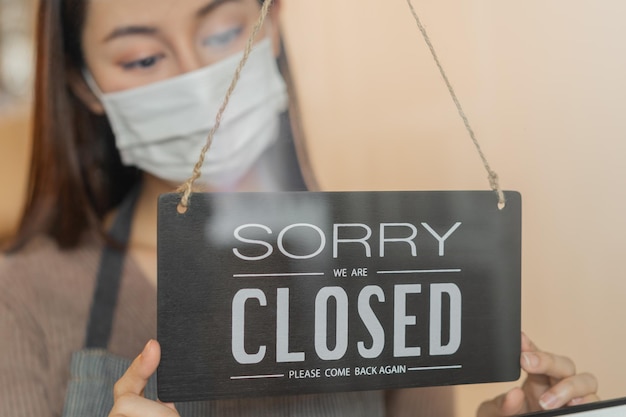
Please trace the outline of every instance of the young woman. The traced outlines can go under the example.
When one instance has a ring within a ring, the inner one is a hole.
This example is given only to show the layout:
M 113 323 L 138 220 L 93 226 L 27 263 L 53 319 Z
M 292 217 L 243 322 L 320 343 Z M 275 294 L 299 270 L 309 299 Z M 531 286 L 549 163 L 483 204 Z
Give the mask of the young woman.
M 156 203 L 158 195 L 171 191 L 189 176 L 260 10 L 259 0 L 41 0 L 39 12 L 33 151 L 28 199 L 16 242 L 0 265 L 0 416 L 85 416 L 304 415 L 309 416 L 452 415 L 451 390 L 446 388 L 346 393 L 221 401 L 173 406 L 155 401 L 152 378 L 161 356 L 155 337 L 156 275 Z M 272 8 L 204 166 L 200 182 L 208 191 L 279 190 L 315 189 L 298 123 L 296 101 L 278 31 L 279 3 Z M 511 415 L 541 408 L 550 408 L 595 400 L 596 382 L 592 375 L 576 373 L 571 360 L 538 350 L 527 338 L 523 337 L 521 367 L 530 374 L 523 386 L 481 406 L 479 416 Z

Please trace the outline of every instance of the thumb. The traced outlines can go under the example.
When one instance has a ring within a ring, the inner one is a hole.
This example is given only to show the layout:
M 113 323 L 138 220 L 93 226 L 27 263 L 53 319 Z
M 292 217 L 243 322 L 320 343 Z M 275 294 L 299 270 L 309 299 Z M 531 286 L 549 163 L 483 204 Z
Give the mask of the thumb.
M 155 372 L 159 364 L 161 355 L 160 346 L 158 342 L 154 340 L 150 340 L 146 345 L 141 353 L 132 363 L 124 375 L 116 383 L 114 389 L 114 397 L 116 401 L 121 396 L 127 394 L 143 395 L 144 390 L 150 378 Z
M 521 388 L 517 387 L 506 393 L 500 406 L 501 411 L 503 416 L 510 416 L 517 415 L 529 412 L 527 405 L 525 392 Z

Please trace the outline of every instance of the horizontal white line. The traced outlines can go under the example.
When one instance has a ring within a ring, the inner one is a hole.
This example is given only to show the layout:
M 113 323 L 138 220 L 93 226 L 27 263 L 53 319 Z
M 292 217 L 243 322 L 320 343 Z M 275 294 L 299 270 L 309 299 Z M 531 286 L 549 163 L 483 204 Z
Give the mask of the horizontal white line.
M 234 274 L 233 277 L 236 278 L 252 278 L 275 277 L 289 277 L 312 276 L 324 276 L 324 273 L 320 272 L 321 273 L 278 273 L 256 274 Z
M 454 369 L 458 369 L 462 368 L 462 365 L 452 365 L 448 366 L 440 366 L 424 367 L 420 367 L 408 368 L 409 371 L 416 371 L 437 370 Z
M 430 270 L 409 270 L 387 271 L 377 271 L 377 274 L 396 274 L 429 273 L 456 273 L 461 272 L 461 269 L 434 269 Z
M 285 376 L 284 374 L 271 374 L 269 375 L 259 375 L 239 376 L 231 376 L 230 379 L 232 380 L 253 379 L 277 378 L 281 378 Z

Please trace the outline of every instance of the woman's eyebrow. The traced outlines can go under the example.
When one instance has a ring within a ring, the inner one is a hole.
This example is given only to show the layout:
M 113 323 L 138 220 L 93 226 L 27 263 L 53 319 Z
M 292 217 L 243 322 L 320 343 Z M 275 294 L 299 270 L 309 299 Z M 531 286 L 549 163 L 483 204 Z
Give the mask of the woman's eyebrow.
M 196 17 L 199 18 L 203 17 L 210 13 L 218 7 L 225 3 L 230 2 L 238 2 L 242 0 L 211 0 L 209 3 L 199 9 L 196 13 Z
M 121 37 L 133 35 L 154 35 L 158 33 L 158 28 L 147 26 L 135 26 L 131 25 L 129 26 L 124 26 L 116 28 L 108 35 L 104 38 L 103 42 L 107 42 Z M 242 0 L 211 0 L 210 2 L 196 11 L 196 18 L 200 18 L 209 14 L 224 3 L 233 2 L 239 2 Z
M 104 38 L 103 42 L 108 42 L 117 38 L 133 35 L 154 35 L 158 32 L 158 28 L 147 26 L 134 26 L 125 26 L 119 27 L 113 30 L 109 35 Z

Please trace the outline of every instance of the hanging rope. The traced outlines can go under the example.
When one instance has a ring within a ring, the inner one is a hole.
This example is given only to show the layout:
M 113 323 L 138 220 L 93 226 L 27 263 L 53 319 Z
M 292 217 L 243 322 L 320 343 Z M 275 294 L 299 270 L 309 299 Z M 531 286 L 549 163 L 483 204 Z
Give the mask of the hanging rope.
M 179 207 L 179 212 L 185 212 L 189 206 L 189 202 L 195 181 L 201 176 L 201 170 L 205 157 L 211 146 L 216 132 L 219 128 L 225 111 L 229 103 L 231 97 L 238 83 L 243 69 L 247 62 L 253 47 L 254 42 L 267 17 L 272 1 L 273 0 L 265 0 L 261 10 L 261 14 L 254 27 L 245 47 L 243 56 L 235 72 L 234 77 L 228 89 L 222 104 L 216 116 L 215 124 L 210 131 L 205 145 L 202 149 L 199 159 L 194 167 L 193 174 L 178 190 L 182 195 Z
M 211 146 L 216 132 L 220 127 L 223 115 L 240 78 L 242 70 L 246 64 L 253 47 L 254 41 L 265 21 L 273 0 L 265 0 L 262 7 L 260 16 L 254 27 L 245 47 L 243 56 L 236 70 L 232 81 L 221 106 L 216 116 L 215 124 L 210 131 L 205 145 L 202 149 L 199 159 L 194 167 L 193 174 L 178 190 L 182 195 L 179 207 L 179 212 L 185 212 L 189 206 L 189 202 L 195 181 L 201 176 L 201 170 L 205 157 Z M 505 196 L 500 186 L 497 173 L 491 169 L 459 100 L 442 66 L 430 39 L 416 12 L 411 0 L 407 0 L 412 14 L 427 44 L 444 81 L 471 138 L 487 171 L 491 188 L 497 193 L 500 209 L 505 206 Z
M 506 202 L 503 190 L 501 189 L 498 176 L 496 172 L 492 170 L 471 126 L 462 106 L 448 77 L 440 61 L 428 34 L 421 22 L 413 5 L 411 0 L 407 0 L 408 5 L 420 31 L 431 53 L 443 79 L 461 117 L 487 172 L 491 188 L 498 194 L 498 204 L 500 208 L 504 208 Z

